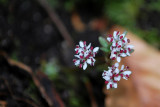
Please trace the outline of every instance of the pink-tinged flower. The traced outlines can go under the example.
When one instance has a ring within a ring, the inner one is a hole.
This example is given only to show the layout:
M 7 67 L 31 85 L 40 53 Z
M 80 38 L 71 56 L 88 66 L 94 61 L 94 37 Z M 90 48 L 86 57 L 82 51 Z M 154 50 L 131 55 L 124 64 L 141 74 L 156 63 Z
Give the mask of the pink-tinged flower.
M 129 71 L 127 65 L 125 68 L 123 64 L 121 67 L 121 70 L 118 69 L 119 65 L 119 63 L 115 63 L 112 67 L 108 67 L 108 71 L 104 70 L 104 72 L 102 74 L 103 79 L 105 79 L 106 88 L 108 89 L 113 88 L 117 88 L 117 82 L 121 80 L 121 78 L 126 79 L 126 81 L 129 77 L 131 73 L 131 71 Z
M 108 36 L 107 39 L 110 43 L 112 43 L 110 48 L 111 52 L 111 54 L 110 59 L 115 60 L 116 58 L 118 63 L 119 62 L 121 61 L 121 57 L 123 57 L 130 56 L 131 48 L 132 50 L 134 46 L 132 45 L 126 45 L 130 42 L 129 38 L 128 40 L 125 34 L 126 33 L 120 34 L 120 32 L 118 31 L 114 31 L 113 36 L 111 35 Z
M 91 46 L 91 42 L 87 47 L 86 42 L 87 41 L 80 41 L 78 46 L 77 44 L 75 50 L 76 54 L 75 57 L 79 59 L 73 59 L 74 64 L 77 66 L 79 66 L 79 68 L 83 68 L 84 71 L 87 67 L 87 63 L 88 64 L 92 66 L 94 66 L 94 64 L 96 60 L 94 58 L 97 53 L 99 49 L 99 47 L 92 48 L 94 47 Z
M 113 88 L 117 88 L 117 86 L 118 86 L 116 82 L 113 82 L 112 80 L 108 82 L 106 86 L 107 89 Z M 106 83 L 106 82 L 105 81 L 105 83 Z

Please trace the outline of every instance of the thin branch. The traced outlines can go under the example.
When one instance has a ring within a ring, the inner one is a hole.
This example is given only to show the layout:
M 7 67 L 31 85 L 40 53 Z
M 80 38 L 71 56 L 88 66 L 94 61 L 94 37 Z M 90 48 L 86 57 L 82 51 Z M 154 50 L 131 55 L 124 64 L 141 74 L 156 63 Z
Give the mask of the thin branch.
M 30 74 L 35 84 L 38 88 L 40 92 L 41 93 L 43 98 L 44 98 L 50 107 L 53 107 L 55 105 L 54 102 L 60 103 L 58 104 L 62 107 L 66 107 L 65 106 L 63 102 L 58 94 L 55 89 L 51 86 L 54 90 L 53 92 L 55 93 L 52 93 L 52 97 L 50 96 L 43 85 L 38 78 L 37 75 L 35 75 L 30 67 L 24 64 L 13 60 L 9 58 L 5 52 L 1 51 L 0 50 L 0 55 L 4 56 L 10 65 L 14 66 L 18 66 L 17 67 L 24 70 Z M 11 92 L 13 91 L 9 90 L 11 94 L 13 93 Z M 51 98 L 54 97 L 56 98 Z
M 45 89 L 41 84 L 38 79 L 34 74 L 31 69 L 31 68 L 21 63 L 14 61 L 10 59 L 8 59 L 8 61 L 10 64 L 18 67 L 25 70 L 26 71 L 30 74 L 35 84 L 38 88 L 42 95 L 43 98 L 44 96 L 44 98 L 50 107 L 53 106 L 53 102 L 49 97 L 47 94 L 47 91 L 46 93 Z
M 87 80 L 86 82 L 85 80 L 85 85 L 89 94 L 89 95 L 91 102 L 91 107 L 98 107 L 98 106 L 93 93 L 92 86 L 89 80 Z
M 14 99 L 14 95 L 11 89 L 7 80 L 3 77 L 2 78 L 2 79 L 7 87 L 9 92 L 10 93 L 12 98 Z
M 39 107 L 39 106 L 35 104 L 30 100 L 22 98 L 15 97 L 15 100 L 19 101 L 24 102 L 33 106 L 34 107 Z
M 51 101 L 54 101 L 56 106 L 58 101 L 58 106 L 61 107 L 65 107 L 65 106 L 61 99 L 59 95 L 56 91 L 52 83 L 49 79 L 47 75 L 46 75 L 42 72 L 40 70 L 36 72 L 36 75 L 38 79 L 42 85 L 43 87 L 44 85 L 44 87 L 47 91 L 48 96 L 52 99 L 57 99 L 56 100 L 56 102 L 53 100 Z M 46 85 L 47 83 L 47 87 Z
M 3 77 L 1 78 L 3 79 L 6 86 L 7 86 L 8 90 L 11 95 L 11 96 L 14 100 L 21 101 L 22 101 L 33 106 L 34 107 L 40 107 L 37 105 L 32 101 L 27 99 L 21 98 L 16 97 L 13 93 L 11 89 L 7 80 Z
M 47 12 L 53 22 L 57 27 L 59 31 L 63 37 L 67 42 L 70 47 L 73 47 L 74 46 L 74 42 L 72 38 L 71 37 L 71 36 L 67 30 L 63 23 L 60 19 L 56 13 L 51 7 L 48 3 L 47 0 L 37 0 L 41 5 Z

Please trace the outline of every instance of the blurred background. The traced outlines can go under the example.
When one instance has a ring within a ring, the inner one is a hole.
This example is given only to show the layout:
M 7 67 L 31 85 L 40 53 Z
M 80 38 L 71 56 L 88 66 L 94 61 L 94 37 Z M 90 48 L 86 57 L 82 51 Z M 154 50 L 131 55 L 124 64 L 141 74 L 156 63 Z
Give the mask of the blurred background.
M 95 67 L 88 67 L 86 71 L 76 68 L 72 60 L 74 57 L 74 47 L 80 40 L 87 41 L 87 45 L 91 42 L 93 46 L 100 46 L 98 39 L 99 36 L 106 36 L 106 34 L 112 34 L 113 26 L 118 25 L 120 29 L 123 28 L 133 33 L 137 37 L 141 38 L 143 44 L 148 44 L 156 50 L 160 50 L 160 20 L 160 0 L 0 0 L 0 107 L 18 107 L 24 106 L 31 107 L 29 106 L 40 107 L 85 107 L 103 107 L 110 103 L 109 94 L 105 90 L 104 80 L 102 79 L 101 75 L 104 69 L 106 69 L 111 64 L 105 61 L 104 53 L 101 51 L 97 54 Z M 160 66 L 159 62 L 160 58 L 156 57 L 154 64 Z M 148 53 L 150 49 L 146 48 Z M 158 53 L 158 51 L 154 51 L 152 52 Z M 125 30 L 121 30 L 122 33 Z M 155 54 L 159 56 L 160 54 Z M 143 46 L 141 50 L 142 52 Z

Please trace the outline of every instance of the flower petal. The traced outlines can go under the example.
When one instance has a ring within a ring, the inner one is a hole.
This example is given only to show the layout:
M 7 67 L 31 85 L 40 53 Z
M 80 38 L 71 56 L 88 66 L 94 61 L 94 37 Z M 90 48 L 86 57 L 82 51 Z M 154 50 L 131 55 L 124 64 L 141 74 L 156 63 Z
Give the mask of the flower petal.
M 88 50 L 91 46 L 91 42 L 87 47 Z
M 131 73 L 131 71 L 124 71 L 123 74 L 126 75 L 130 75 Z
M 79 53 L 80 53 L 84 50 L 82 48 L 79 48 Z
M 115 63 L 115 67 L 117 67 L 118 69 L 119 63 Z
M 123 39 L 125 35 L 125 34 L 124 33 L 119 36 L 121 39 Z M 121 37 L 122 37 L 123 38 L 121 38 Z
M 112 67 L 108 67 L 108 72 L 109 70 L 112 71 Z
M 114 56 L 115 57 L 117 56 L 113 53 L 111 53 L 110 58 L 111 60 Z
M 116 42 L 112 42 L 112 46 L 116 46 Z
M 87 67 L 87 63 L 85 62 L 83 66 L 83 70 L 85 70 Z
M 95 47 L 93 50 L 93 52 L 97 52 L 99 49 L 99 47 Z
M 117 62 L 120 62 L 121 61 L 121 57 L 117 57 Z
M 116 76 L 118 77 L 114 77 L 115 82 L 116 81 L 120 81 L 121 77 L 122 76 Z
M 93 59 L 93 62 L 97 61 L 94 59 L 96 58 L 91 58 Z
M 130 56 L 130 54 L 128 50 L 126 54 L 128 56 Z
M 109 82 L 106 87 L 108 89 L 110 89 L 110 84 L 112 84 L 112 82 Z
M 122 65 L 121 68 L 122 71 L 124 69 L 124 65 Z
M 120 54 L 122 57 L 126 57 L 127 55 L 124 53 Z
M 113 88 L 117 88 L 117 83 L 113 83 Z
M 76 51 L 80 48 L 75 48 L 75 52 Z
M 80 64 L 80 60 L 77 60 L 75 63 L 76 67 L 77 66 Z
M 74 55 L 75 57 L 80 58 L 80 56 L 78 55 Z
M 111 79 L 109 78 L 111 77 L 107 76 L 102 77 L 107 81 Z
M 113 35 L 114 39 L 116 39 L 117 41 L 118 37 L 117 33 L 119 31 L 115 31 L 114 31 Z M 118 33 L 119 34 L 121 32 Z
M 118 45 L 121 45 L 122 48 L 122 41 L 118 41 Z
M 104 72 L 103 71 L 102 76 L 104 76 L 105 75 L 107 71 L 105 69 Z
M 111 38 L 109 37 L 107 37 L 108 42 L 112 41 L 111 40 Z
M 113 36 L 116 36 L 117 32 L 118 31 L 114 31 L 113 34 Z
M 87 59 L 87 63 L 91 65 L 92 62 L 91 59 Z
M 127 45 L 127 48 L 133 48 L 135 46 L 131 45 Z
M 85 53 L 84 51 L 84 57 L 87 57 L 89 53 L 87 50 Z
M 119 73 L 119 69 L 117 67 L 114 71 L 114 73 L 118 74 Z
M 124 40 L 126 45 L 127 42 L 127 38 L 126 36 L 123 40 Z
M 80 41 L 79 43 L 80 47 L 82 47 L 83 49 L 84 45 L 83 41 Z

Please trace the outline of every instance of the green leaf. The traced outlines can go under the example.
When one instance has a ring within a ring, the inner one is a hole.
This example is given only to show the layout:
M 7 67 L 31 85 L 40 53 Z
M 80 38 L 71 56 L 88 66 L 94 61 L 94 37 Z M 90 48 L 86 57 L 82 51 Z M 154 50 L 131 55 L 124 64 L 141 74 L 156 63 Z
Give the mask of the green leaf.
M 108 53 L 109 52 L 111 51 L 107 48 L 103 47 L 99 48 L 103 51 Z
M 134 49 L 131 49 L 130 53 L 129 51 L 130 54 L 134 52 Z
M 123 34 L 125 34 L 126 37 L 127 32 L 128 31 L 124 31 Z
M 99 41 L 102 46 L 106 48 L 108 47 L 108 43 L 107 43 L 106 39 L 102 38 L 104 37 L 99 37 Z

